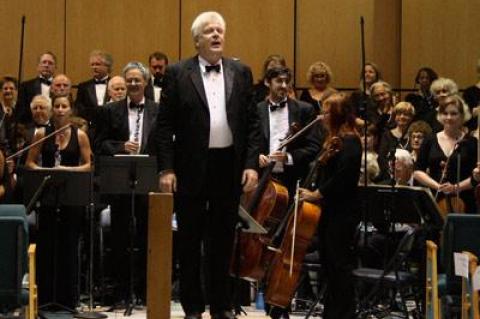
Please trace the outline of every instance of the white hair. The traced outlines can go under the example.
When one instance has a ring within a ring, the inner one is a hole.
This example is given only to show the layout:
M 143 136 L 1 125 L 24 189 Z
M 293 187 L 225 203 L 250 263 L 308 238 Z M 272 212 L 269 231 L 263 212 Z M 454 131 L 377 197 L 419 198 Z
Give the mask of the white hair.
M 411 154 L 411 153 L 404 149 L 396 149 L 395 156 L 397 162 L 401 162 L 402 163 L 408 167 L 413 167 L 413 158 Z
M 128 63 L 127 64 L 123 69 L 122 72 L 123 77 L 126 78 L 126 73 L 131 70 L 134 69 L 136 69 L 140 71 L 145 81 L 148 82 L 150 78 L 150 73 L 148 69 L 140 62 L 136 61 L 132 61 Z
M 208 11 L 200 14 L 196 17 L 192 24 L 191 29 L 193 39 L 196 40 L 199 35 L 201 34 L 202 30 L 206 24 L 211 23 L 219 23 L 222 27 L 225 32 L 226 28 L 226 24 L 224 19 L 220 13 L 213 11 Z
M 45 103 L 47 107 L 48 112 L 51 112 L 52 107 L 51 100 L 48 98 L 40 94 L 41 95 L 38 95 L 34 96 L 30 104 L 30 108 L 32 109 L 35 104 L 40 101 L 41 102 Z

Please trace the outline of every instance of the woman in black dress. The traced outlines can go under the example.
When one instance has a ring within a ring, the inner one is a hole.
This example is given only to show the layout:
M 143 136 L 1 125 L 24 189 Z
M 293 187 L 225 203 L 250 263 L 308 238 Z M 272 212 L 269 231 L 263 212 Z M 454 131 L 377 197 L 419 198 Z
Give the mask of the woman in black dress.
M 74 310 L 78 300 L 78 282 L 77 278 L 78 252 L 78 243 L 85 207 L 69 206 L 60 206 L 58 212 L 55 205 L 46 203 L 41 208 L 38 216 L 38 239 L 37 243 L 38 259 L 38 269 L 39 303 L 43 304 L 51 302 L 57 302 Z M 79 129 L 70 126 L 30 149 L 25 166 L 30 169 L 51 169 L 75 172 L 85 172 L 91 169 L 91 150 L 87 134 Z M 53 97 L 53 119 L 54 128 L 40 128 L 35 134 L 33 144 L 55 130 L 70 124 L 70 118 L 72 114 L 71 104 L 68 97 Z M 53 192 L 46 189 L 43 194 L 49 195 Z
M 454 196 L 458 193 L 465 204 L 465 209 L 467 213 L 475 213 L 476 209 L 475 204 L 471 181 L 471 173 L 476 165 L 476 140 L 467 134 L 463 129 L 463 124 L 465 120 L 465 110 L 461 100 L 458 96 L 454 95 L 443 98 L 439 106 L 439 121 L 443 124 L 443 129 L 429 138 L 425 139 L 420 149 L 416 163 L 414 177 L 417 182 L 432 189 L 434 196 L 439 200 L 445 197 Z
M 417 92 L 409 93 L 405 98 L 405 100 L 413 105 L 415 109 L 415 120 L 419 120 L 428 121 L 432 116 L 436 114 L 436 108 L 438 104 L 429 88 L 434 80 L 435 81 L 438 77 L 437 73 L 429 67 L 423 67 L 419 69 L 415 78 L 415 86 L 413 87 L 417 89 Z
M 312 105 L 317 112 L 320 112 L 322 108 L 322 104 L 325 99 L 332 94 L 336 92 L 330 85 L 332 78 L 332 72 L 330 68 L 325 62 L 317 61 L 310 66 L 307 72 L 307 80 L 310 84 L 312 88 L 307 88 L 301 91 L 300 100 L 308 103 Z
M 396 149 L 402 149 L 409 150 L 409 138 L 407 131 L 412 120 L 415 114 L 415 111 L 413 105 L 407 102 L 400 102 L 393 108 L 391 116 L 395 124 L 395 127 L 384 132 L 381 139 L 378 156 L 378 161 L 381 171 L 380 176 L 380 180 L 386 180 L 390 178 L 388 162 L 393 159 Z
M 300 189 L 301 199 L 311 202 L 320 202 L 322 209 L 322 214 L 319 226 L 320 247 L 318 247 L 325 267 L 327 282 L 327 290 L 325 294 L 325 298 L 323 318 L 332 319 L 353 318 L 355 310 L 355 300 L 353 282 L 351 274 L 354 264 L 352 245 L 354 235 L 359 219 L 356 213 L 355 200 L 357 193 L 357 184 L 359 179 L 362 148 L 359 136 L 355 128 L 355 115 L 344 93 L 335 93 L 324 102 L 324 123 L 328 133 L 324 148 L 328 149 L 333 138 L 340 138 L 342 146 L 337 152 L 331 152 L 332 156 L 328 160 L 324 167 L 320 169 L 317 181 L 317 188 L 313 191 L 305 189 Z

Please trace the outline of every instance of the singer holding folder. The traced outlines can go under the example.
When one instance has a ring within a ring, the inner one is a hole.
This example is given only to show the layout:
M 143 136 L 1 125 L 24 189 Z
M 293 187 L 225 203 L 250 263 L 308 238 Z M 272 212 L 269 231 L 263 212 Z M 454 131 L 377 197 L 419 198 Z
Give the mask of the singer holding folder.
M 55 207 L 41 206 L 38 217 L 38 238 L 37 242 L 38 262 L 39 305 L 54 301 L 64 306 L 74 309 L 78 300 L 77 293 L 78 289 L 77 270 L 78 260 L 77 253 L 79 233 L 81 229 L 82 215 L 85 208 L 79 207 L 60 207 L 60 212 L 56 212 Z M 53 97 L 53 111 L 52 120 L 55 128 L 42 128 L 36 131 L 33 142 L 38 141 L 57 129 L 64 128 L 56 134 L 32 147 L 27 155 L 26 167 L 30 169 L 54 169 L 70 171 L 89 171 L 91 167 L 91 148 L 86 133 L 74 127 L 69 125 L 72 112 L 70 100 L 64 96 Z M 52 281 L 52 270 L 57 269 L 56 282 Z M 56 231 L 52 230 L 56 222 Z M 52 253 L 56 249 L 56 256 Z

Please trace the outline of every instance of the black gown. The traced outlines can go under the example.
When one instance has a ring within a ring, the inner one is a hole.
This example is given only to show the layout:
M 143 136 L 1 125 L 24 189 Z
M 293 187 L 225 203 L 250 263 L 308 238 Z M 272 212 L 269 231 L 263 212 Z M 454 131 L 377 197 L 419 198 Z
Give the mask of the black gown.
M 471 176 L 472 172 L 476 165 L 476 139 L 470 136 L 466 136 L 458 145 L 452 153 L 447 169 L 445 178 L 443 182 L 449 182 L 453 184 L 457 183 L 457 170 L 459 164 L 460 166 L 460 177 L 459 182 Z M 425 139 L 420 149 L 418 158 L 415 164 L 415 170 L 427 172 L 430 177 L 439 183 L 442 176 L 442 168 L 447 159 L 447 157 L 439 145 L 437 134 Z M 476 208 L 473 190 L 465 190 L 460 193 L 460 197 L 465 203 L 467 213 L 476 213 Z M 457 159 L 458 153 L 460 156 L 460 164 Z M 437 190 L 432 190 L 434 196 Z
M 356 226 L 360 220 L 356 210 L 357 187 L 359 178 L 362 152 L 360 138 L 352 134 L 343 138 L 343 148 L 331 158 L 325 166 L 320 169 L 317 181 L 317 187 L 323 196 L 322 209 L 322 214 L 319 225 L 319 249 L 321 257 L 325 266 L 327 285 L 323 318 L 328 319 L 354 318 L 355 306 L 355 295 L 351 272 L 355 264 L 352 247 Z
M 78 301 L 79 293 L 78 270 L 78 246 L 84 208 L 75 206 L 61 206 L 58 210 L 51 204 L 54 199 L 42 197 L 46 203 L 39 209 L 38 220 L 38 232 L 37 247 L 39 304 L 43 305 L 52 302 L 56 302 L 73 309 Z M 77 128 L 72 128 L 70 140 L 65 149 L 59 150 L 60 158 L 60 165 L 67 166 L 78 166 L 80 162 L 80 149 L 78 139 L 78 132 Z M 53 138 L 45 141 L 42 146 L 41 157 L 43 167 L 54 167 L 57 149 Z M 44 195 L 54 196 L 58 190 L 45 189 Z M 54 128 L 47 128 L 46 135 L 51 132 Z

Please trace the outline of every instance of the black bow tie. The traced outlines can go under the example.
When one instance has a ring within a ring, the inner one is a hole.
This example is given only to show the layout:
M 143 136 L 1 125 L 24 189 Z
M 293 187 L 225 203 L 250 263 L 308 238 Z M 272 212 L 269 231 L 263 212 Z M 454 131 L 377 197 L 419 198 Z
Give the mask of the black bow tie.
M 129 107 L 132 109 L 138 109 L 139 111 L 143 110 L 144 106 L 144 104 L 137 104 L 132 101 L 131 100 Z
M 51 85 L 52 81 L 49 79 L 45 79 L 47 78 L 40 77 L 40 81 L 41 83 L 46 85 L 49 86 Z
M 50 125 L 46 124 L 37 124 L 36 122 L 36 128 L 43 128 L 41 127 L 46 128 Z
M 153 82 L 154 86 L 161 87 L 162 87 L 163 82 L 163 78 L 159 77 L 155 77 Z
M 270 102 L 269 107 L 271 112 L 273 112 L 286 106 L 287 102 L 286 100 L 279 103 L 276 103 Z
M 96 85 L 97 84 L 107 84 L 107 80 L 109 79 L 103 79 L 97 80 L 99 79 L 94 79 Z
M 219 73 L 221 68 L 220 64 L 216 64 L 218 65 L 207 65 L 205 66 L 207 74 L 208 73 L 212 71 L 216 71 L 215 72 Z

